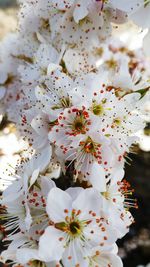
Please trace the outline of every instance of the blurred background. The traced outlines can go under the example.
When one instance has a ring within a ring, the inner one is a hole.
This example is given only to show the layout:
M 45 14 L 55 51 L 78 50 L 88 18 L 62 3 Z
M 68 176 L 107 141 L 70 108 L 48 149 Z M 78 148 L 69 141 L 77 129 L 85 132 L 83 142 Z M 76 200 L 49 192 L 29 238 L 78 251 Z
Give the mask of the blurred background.
M 16 1 L 14 0 L 0 0 L 0 39 L 1 39 L 8 33 L 6 32 L 14 31 L 16 27 L 17 23 L 16 18 L 16 6 L 17 8 Z
M 130 229 L 130 233 L 118 242 L 119 248 L 119 253 L 122 258 L 124 262 L 124 267 L 150 267 L 150 117 L 149 119 L 145 131 L 141 133 L 142 137 L 142 141 L 140 145 L 133 148 L 135 153 L 130 155 L 131 161 L 131 165 L 126 165 L 126 178 L 131 184 L 134 189 L 135 187 L 135 198 L 137 198 L 139 207 L 137 210 L 132 209 L 132 213 L 135 219 L 135 223 Z M 8 158 L 12 159 L 21 150 L 23 145 L 18 142 L 15 134 L 15 130 L 12 124 L 7 124 L 7 122 L 3 119 L 0 124 L 0 164 L 5 164 L 6 159 L 8 163 Z M 0 40 L 9 32 L 15 31 L 17 24 L 17 6 L 15 0 L 0 0 Z M 2 242 L 0 248 L 2 251 Z

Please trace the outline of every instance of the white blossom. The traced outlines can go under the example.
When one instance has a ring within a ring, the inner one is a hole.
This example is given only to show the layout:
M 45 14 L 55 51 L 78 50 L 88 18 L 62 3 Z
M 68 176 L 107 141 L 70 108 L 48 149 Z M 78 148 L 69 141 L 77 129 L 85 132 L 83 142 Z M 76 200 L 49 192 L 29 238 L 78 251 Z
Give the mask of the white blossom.
M 139 31 L 144 30 L 145 37 L 143 44 L 144 51 L 149 54 L 148 46 L 150 22 L 149 18 L 150 6 L 150 0 L 18 0 L 21 6 L 19 14 L 18 32 L 11 34 L 0 43 L 0 115 L 8 118 L 8 121 L 15 125 L 19 138 L 26 142 L 26 151 L 20 151 L 19 160 L 16 167 L 12 166 L 13 172 L 8 175 L 8 170 L 4 171 L 1 178 L 8 187 L 2 194 L 1 203 L 1 218 L 3 222 L 1 229 L 4 236 L 3 240 L 8 242 L 8 247 L 1 253 L 0 260 L 4 265 L 10 262 L 13 267 L 123 267 L 115 242 L 126 234 L 134 220 L 129 208 L 137 208 L 137 202 L 132 195 L 133 191 L 127 181 L 123 179 L 125 163 L 130 159 L 127 153 L 132 152 L 132 146 L 139 141 L 139 132 L 145 128 L 145 118 L 144 107 L 149 101 L 150 74 L 149 67 L 149 60 L 145 55 L 142 49 L 132 50 L 129 44 L 121 42 L 119 38 L 114 36 L 113 28 L 120 27 L 119 25 L 131 21 L 137 25 Z

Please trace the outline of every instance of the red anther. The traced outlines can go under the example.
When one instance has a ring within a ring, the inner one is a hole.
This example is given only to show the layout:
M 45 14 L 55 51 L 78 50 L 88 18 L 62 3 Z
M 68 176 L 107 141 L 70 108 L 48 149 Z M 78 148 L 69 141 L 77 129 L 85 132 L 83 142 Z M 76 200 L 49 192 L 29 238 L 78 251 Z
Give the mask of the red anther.
M 80 111 L 76 108 L 73 108 L 72 111 L 73 112 L 77 112 Z
M 35 191 L 33 194 L 34 197 L 37 197 L 38 195 L 37 191 L 36 193 Z

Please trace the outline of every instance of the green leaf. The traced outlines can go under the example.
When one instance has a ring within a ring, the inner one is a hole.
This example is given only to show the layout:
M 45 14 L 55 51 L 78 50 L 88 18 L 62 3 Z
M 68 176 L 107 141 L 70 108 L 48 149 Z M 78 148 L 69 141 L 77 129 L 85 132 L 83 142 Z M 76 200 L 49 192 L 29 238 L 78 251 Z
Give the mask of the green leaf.
M 140 99 L 144 97 L 148 91 L 149 91 L 150 87 L 146 87 L 148 88 L 141 89 L 133 92 L 134 93 L 140 93 L 141 94 L 141 98 Z

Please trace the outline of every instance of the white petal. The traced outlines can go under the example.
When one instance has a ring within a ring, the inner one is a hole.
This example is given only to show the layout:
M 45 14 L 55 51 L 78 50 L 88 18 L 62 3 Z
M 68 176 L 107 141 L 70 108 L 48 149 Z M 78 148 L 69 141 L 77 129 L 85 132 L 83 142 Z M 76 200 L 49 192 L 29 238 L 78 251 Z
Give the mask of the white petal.
M 27 240 L 27 238 L 25 237 L 26 236 L 20 233 L 10 236 L 10 239 L 8 237 L 8 240 L 13 240 L 12 241 L 9 246 L 10 251 L 11 250 L 15 250 L 22 246 Z
M 31 260 L 40 259 L 38 254 L 38 250 L 34 249 L 22 248 L 24 249 L 18 249 L 16 254 L 17 262 L 21 264 L 25 264 L 29 262 Z
M 79 194 L 77 198 L 73 203 L 72 205 L 74 209 L 80 210 L 82 211 L 80 215 L 80 219 L 87 219 L 85 218 L 89 215 L 89 211 L 94 211 L 98 216 L 100 215 L 100 211 L 102 203 L 101 201 L 101 197 L 98 191 L 95 190 L 91 188 L 83 190 L 80 194 Z
M 56 223 L 65 221 L 65 220 L 66 215 L 64 211 L 66 208 L 69 212 L 71 210 L 72 204 L 72 200 L 70 196 L 67 192 L 60 190 L 62 189 L 57 188 L 53 188 L 50 192 L 48 196 L 47 202 L 47 206 L 46 209 L 49 216 L 51 220 L 52 220 Z
M 83 247 L 81 245 L 80 240 L 76 239 L 74 239 L 65 250 L 62 261 L 64 266 L 67 267 L 73 267 L 78 266 L 78 264 L 83 267 L 89 267 L 89 262 L 83 257 L 85 256 L 84 253 Z M 71 259 L 68 258 L 71 256 Z
M 52 171 L 52 172 L 47 175 L 48 178 L 50 179 L 55 178 L 56 179 L 60 177 L 61 169 L 61 168 L 59 165 L 57 168 Z
M 136 24 L 144 28 L 149 28 L 150 26 L 150 4 L 149 4 L 145 7 L 144 8 L 144 4 L 143 2 L 143 7 L 139 8 L 139 10 L 132 15 L 131 18 Z
M 66 191 L 71 197 L 73 201 L 77 198 L 77 197 L 84 189 L 81 187 L 71 187 L 66 190 Z
M 106 253 L 100 250 L 100 255 L 96 257 L 95 258 L 96 262 L 93 261 L 93 263 L 91 267 L 95 267 L 95 263 L 99 264 L 98 265 L 98 266 L 103 267 L 109 266 L 116 267 L 123 267 L 123 265 L 121 259 L 116 255 L 112 253 L 107 253 L 106 251 Z
M 32 223 L 32 219 L 29 207 L 26 205 L 25 206 L 26 212 L 25 223 L 26 229 L 28 232 L 30 228 Z
M 22 181 L 21 179 L 16 181 L 15 181 L 3 192 L 3 196 L 2 201 L 3 205 L 6 205 L 7 203 L 11 203 L 13 202 L 21 196 L 19 195 L 22 195 L 21 189 L 22 185 Z
M 122 261 L 120 257 L 114 254 L 110 254 L 110 260 L 112 264 L 112 267 L 123 267 L 123 265 Z
M 110 0 L 110 1 L 114 8 L 116 8 L 122 10 L 126 12 L 132 12 L 136 11 L 139 7 L 139 6 L 143 4 L 143 0 L 120 0 L 122 1 L 114 0 Z
M 37 175 L 38 171 L 43 172 L 46 168 L 50 162 L 51 157 L 52 153 L 52 149 L 50 145 L 47 146 L 41 149 L 39 154 L 37 154 L 34 156 L 32 158 L 26 165 L 25 169 L 25 173 L 26 173 L 28 177 L 31 177 L 36 169 L 35 175 Z
M 37 170 L 34 170 L 31 177 L 29 183 L 30 181 L 30 183 L 29 190 L 31 186 L 32 188 L 32 186 L 36 181 L 38 177 L 39 173 L 39 169 L 35 169 Z
M 55 182 L 52 180 L 48 178 L 50 177 L 41 176 L 41 191 L 43 195 L 47 197 L 48 194 L 52 188 L 56 187 Z
M 121 181 L 123 179 L 125 172 L 123 168 L 119 169 L 115 169 L 111 175 L 111 184 L 113 184 L 117 182 L 117 181 Z
M 57 229 L 52 226 L 48 226 L 50 227 L 47 227 L 44 233 L 41 237 L 39 241 L 39 255 L 43 261 L 47 262 L 52 261 L 59 261 L 62 257 L 62 255 L 64 251 L 64 239 L 61 241 L 60 242 L 60 238 L 64 238 L 64 234 L 63 232 Z
M 69 7 L 73 4 L 74 0 L 69 0 L 61 1 L 55 0 L 51 0 L 52 5 L 53 7 L 57 7 L 57 9 L 61 10 L 65 10 L 69 8 L 71 8 Z
M 47 115 L 46 115 L 42 113 L 38 115 L 31 121 L 31 125 L 33 129 L 37 132 L 37 134 L 45 136 L 47 136 L 48 132 L 48 119 Z M 42 127 L 41 124 L 41 120 L 42 122 Z
M 76 4 L 76 8 L 74 9 L 73 16 L 76 23 L 79 23 L 79 21 L 86 17 L 88 15 L 89 11 L 87 7 L 88 7 L 88 4 L 89 0 L 81 0 L 83 1 L 78 1 Z
M 9 260 L 14 261 L 16 260 L 16 250 L 10 250 L 8 249 L 4 251 L 1 253 L 1 262 L 5 263 Z
M 7 72 L 3 71 L 0 69 L 0 84 L 4 84 L 8 77 L 8 76 Z
M 56 50 L 50 45 L 45 44 L 41 44 L 38 51 L 36 56 L 37 58 L 37 60 L 40 65 L 40 66 L 47 67 L 48 67 L 50 61 L 51 62 L 56 63 L 58 59 L 58 54 Z
M 56 64 L 52 63 L 50 63 L 47 70 L 47 75 L 52 75 L 50 74 L 58 69 L 61 70 L 62 68 L 62 67 Z
M 0 99 L 1 99 L 5 96 L 6 90 L 6 88 L 1 86 L 0 87 Z
M 101 192 L 105 192 L 106 190 L 106 184 L 105 173 L 103 167 L 102 167 L 97 163 L 95 162 L 92 166 L 90 174 L 88 177 L 89 180 L 94 188 Z
M 150 56 L 150 30 L 146 36 L 145 36 L 143 45 L 144 51 L 146 55 L 146 56 Z

